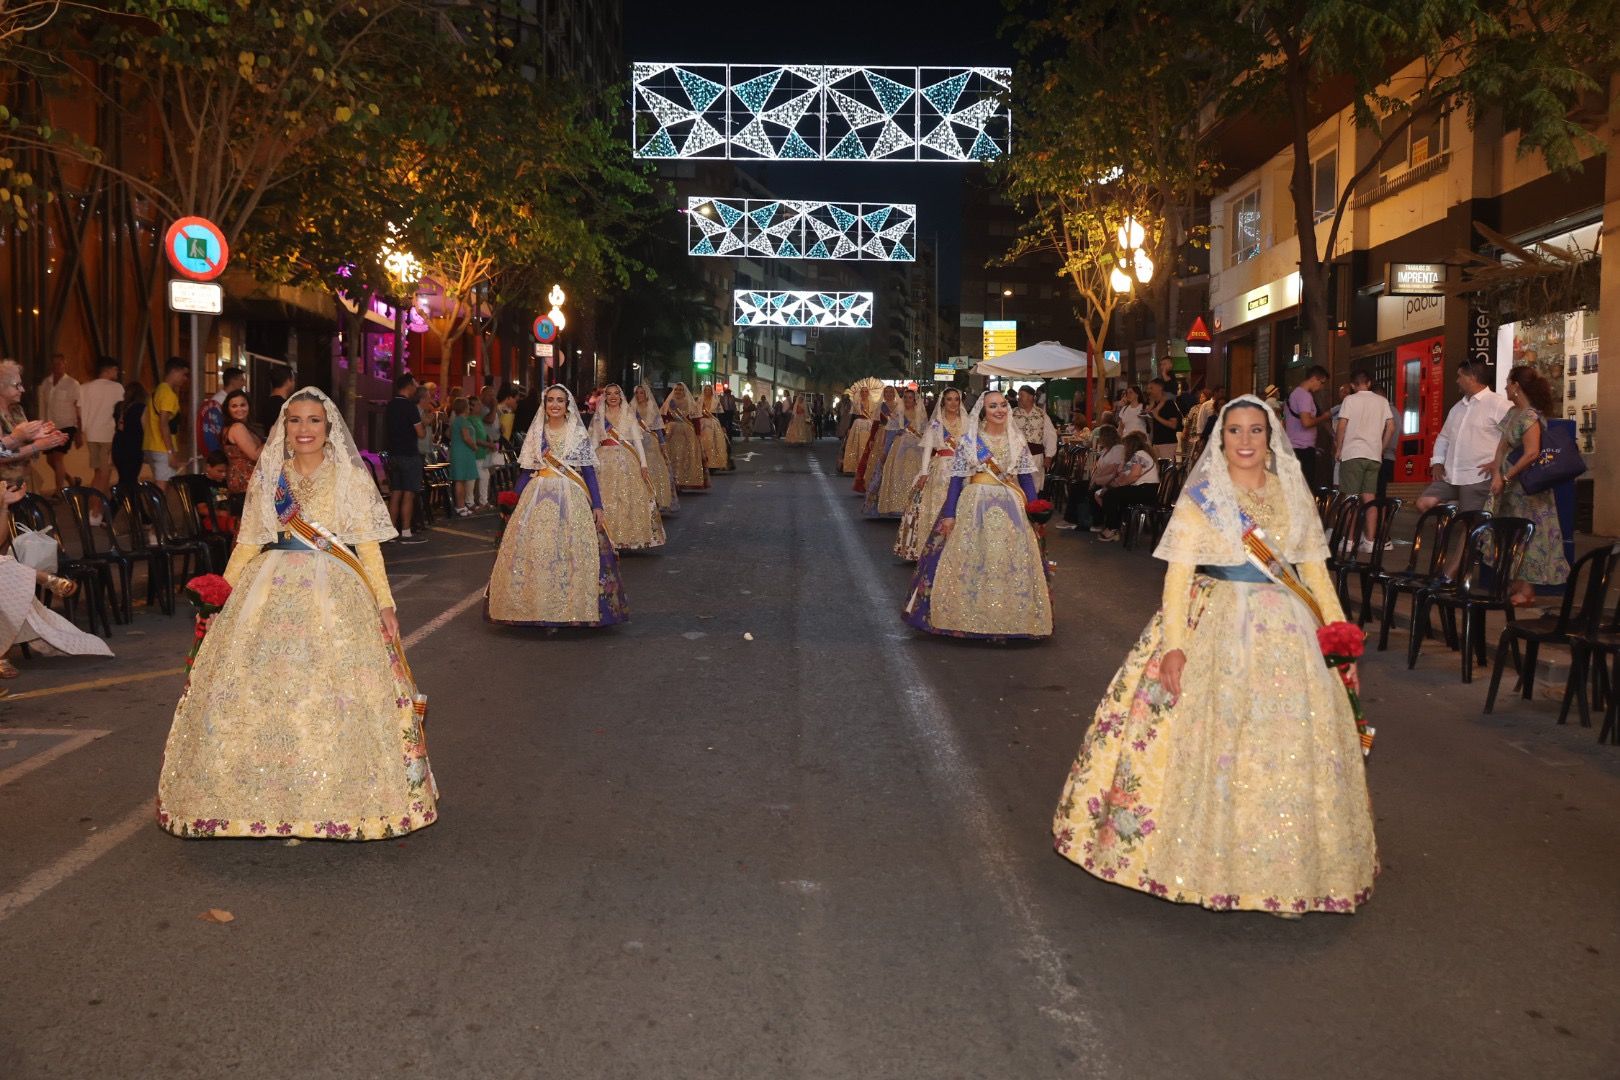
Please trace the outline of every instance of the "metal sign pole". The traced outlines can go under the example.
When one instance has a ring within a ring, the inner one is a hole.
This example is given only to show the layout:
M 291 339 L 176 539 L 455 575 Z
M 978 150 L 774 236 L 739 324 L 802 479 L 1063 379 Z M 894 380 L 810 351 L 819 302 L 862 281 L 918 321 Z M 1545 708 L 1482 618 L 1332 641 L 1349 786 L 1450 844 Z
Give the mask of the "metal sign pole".
M 204 450 L 198 436 L 198 423 L 200 418 L 202 389 L 201 380 L 200 319 L 196 313 L 190 316 L 190 403 L 189 424 L 182 426 L 190 428 L 192 445 L 192 471 L 199 473 L 203 471 L 202 457 Z

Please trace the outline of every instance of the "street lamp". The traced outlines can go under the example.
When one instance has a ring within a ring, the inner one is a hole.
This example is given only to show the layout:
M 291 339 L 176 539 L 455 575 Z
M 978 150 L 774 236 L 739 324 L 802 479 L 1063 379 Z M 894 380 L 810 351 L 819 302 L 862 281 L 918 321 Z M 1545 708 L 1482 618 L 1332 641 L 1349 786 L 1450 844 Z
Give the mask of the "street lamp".
M 560 285 L 554 284 L 551 288 L 547 298 L 551 305 L 547 318 L 556 326 L 558 340 L 568 321 L 561 308 L 567 298 Z M 558 370 L 556 377 L 559 382 L 562 378 L 562 367 L 568 357 L 560 341 L 557 340 L 554 346 L 555 359 Z
M 407 250 L 385 246 L 381 253 L 383 267 L 396 286 L 395 305 L 395 322 L 393 338 L 393 375 L 397 377 L 404 369 L 403 355 L 404 349 L 406 305 L 403 298 L 407 289 L 413 287 L 420 281 L 422 269 L 418 260 Z M 364 364 L 364 336 L 362 332 L 358 364 Z
M 1009 288 L 1004 288 L 1001 293 L 1000 310 L 1000 317 L 1004 322 L 1005 318 L 1005 300 L 1013 296 L 1013 290 Z

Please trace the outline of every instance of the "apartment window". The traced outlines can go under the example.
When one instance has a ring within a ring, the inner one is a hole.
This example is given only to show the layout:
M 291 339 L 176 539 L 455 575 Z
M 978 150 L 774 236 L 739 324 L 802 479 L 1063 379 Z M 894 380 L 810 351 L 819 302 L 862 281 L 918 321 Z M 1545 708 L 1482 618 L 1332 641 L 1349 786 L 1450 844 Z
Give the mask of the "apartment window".
M 1387 180 L 1446 152 L 1449 148 L 1449 111 L 1436 111 L 1419 117 L 1386 149 L 1380 161 L 1380 172 L 1383 179 Z
M 1334 215 L 1337 205 L 1339 193 L 1337 174 L 1337 151 L 1333 150 L 1317 158 L 1312 164 L 1313 178 L 1313 220 L 1319 222 Z
M 1231 213 L 1231 233 L 1233 245 L 1232 263 L 1236 264 L 1254 258 L 1260 253 L 1261 236 L 1260 192 L 1258 186 L 1235 201 Z

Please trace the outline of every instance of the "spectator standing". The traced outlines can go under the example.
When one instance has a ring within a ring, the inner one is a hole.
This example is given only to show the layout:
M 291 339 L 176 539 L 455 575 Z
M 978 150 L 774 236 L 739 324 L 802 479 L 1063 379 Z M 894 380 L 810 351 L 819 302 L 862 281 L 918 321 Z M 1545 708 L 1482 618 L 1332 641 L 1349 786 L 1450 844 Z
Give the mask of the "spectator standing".
M 1400 437 L 1398 420 L 1393 405 L 1382 386 L 1375 384 L 1372 389 L 1382 398 L 1390 420 L 1390 433 L 1384 447 L 1383 457 L 1378 479 L 1376 497 L 1381 500 L 1387 496 L 1387 487 L 1394 477 L 1397 446 Z
M 491 438 L 511 444 L 515 428 L 515 409 L 518 399 L 517 389 L 512 383 L 508 382 L 503 384 L 497 394 L 496 403 L 496 427 L 491 433 Z
M 91 486 L 111 496 L 112 443 L 117 431 L 117 412 L 126 395 L 120 380 L 121 368 L 119 361 L 111 357 L 102 357 L 97 363 L 96 378 L 81 387 L 79 396 L 80 430 L 87 447 L 92 475 Z M 100 524 L 99 514 L 92 516 L 92 524 Z
M 227 494 L 227 504 L 233 516 L 240 518 L 249 482 L 263 447 L 264 435 L 262 430 L 255 427 L 250 420 L 250 400 L 245 390 L 239 388 L 231 391 L 222 402 L 224 421 L 221 437 L 226 462 L 225 483 Z
M 1550 384 L 1533 366 L 1521 365 L 1510 370 L 1506 384 L 1506 397 L 1512 406 L 1500 422 L 1500 440 L 1492 463 L 1491 500 L 1487 507 L 1496 515 L 1528 519 L 1534 527 L 1511 585 L 1511 602 L 1517 607 L 1534 603 L 1536 586 L 1552 588 L 1566 586 L 1570 572 L 1555 495 L 1552 489 L 1529 495 L 1521 485 L 1521 474 L 1535 462 L 1542 448 L 1547 418 L 1552 415 L 1555 404 Z
M 450 478 L 453 484 L 454 512 L 458 517 L 469 517 L 472 512 L 468 504 L 478 478 L 478 450 L 477 439 L 470 415 L 470 406 L 467 398 L 458 396 L 450 404 L 451 419 L 447 431 L 449 450 Z
M 45 453 L 46 460 L 52 471 L 55 484 L 54 494 L 58 495 L 69 482 L 65 467 L 65 459 L 70 446 L 81 446 L 84 441 L 80 411 L 81 384 L 68 373 L 65 354 L 55 352 L 50 359 L 50 375 L 41 382 L 38 390 L 39 406 L 37 417 L 52 423 L 67 436 L 68 442 Z
M 729 438 L 738 435 L 737 426 L 738 403 L 730 387 L 726 386 L 721 395 L 721 422 Z
M 1317 460 L 1317 427 L 1321 420 L 1315 396 L 1325 385 L 1330 376 L 1324 367 L 1318 365 L 1310 368 L 1306 375 L 1290 394 L 1284 407 L 1284 426 L 1290 445 L 1299 461 L 1307 486 L 1314 491 L 1318 483 Z
M 163 379 L 153 390 L 144 421 L 144 439 L 143 446 L 146 462 L 151 467 L 154 479 L 160 489 L 166 490 L 169 482 L 180 468 L 183 460 L 178 440 L 180 412 L 180 392 L 188 385 L 190 376 L 188 362 L 173 356 L 166 364 Z
M 1175 462 L 1179 449 L 1179 434 L 1185 419 L 1184 411 L 1164 380 L 1157 378 L 1148 383 L 1148 402 L 1146 413 L 1149 425 L 1149 434 L 1153 456 L 1160 462 Z
M 1393 420 L 1385 400 L 1371 391 L 1372 377 L 1366 370 L 1358 370 L 1351 380 L 1352 393 L 1341 403 L 1335 431 L 1341 489 L 1345 494 L 1358 496 L 1364 505 L 1375 497 L 1383 457 L 1383 450 L 1393 431 Z M 1358 548 L 1365 554 L 1373 551 L 1378 526 L 1377 515 L 1368 513 L 1364 515 L 1364 535 Z
M 1058 444 L 1056 429 L 1046 411 L 1038 405 L 1035 389 L 1025 386 L 1017 391 L 1017 405 L 1010 413 L 1010 427 L 1020 439 L 1025 442 L 1035 467 L 1034 482 L 1037 492 L 1044 488 L 1046 466 L 1056 452 Z
M 242 369 L 233 367 L 225 369 L 221 374 L 219 389 L 203 401 L 196 422 L 196 445 L 204 457 L 224 451 L 222 435 L 226 422 L 223 404 L 228 395 L 245 387 L 246 377 Z
M 1127 386 L 1121 394 L 1120 403 L 1116 408 L 1115 414 L 1122 439 L 1132 432 L 1137 432 L 1146 437 L 1151 434 L 1145 410 L 1142 405 L 1141 395 L 1135 387 Z
M 1458 366 L 1456 383 L 1462 396 L 1449 412 L 1431 455 L 1431 482 L 1420 495 L 1416 507 L 1422 512 L 1442 502 L 1456 502 L 1461 511 L 1483 510 L 1489 497 L 1493 461 L 1501 436 L 1500 424 L 1511 407 L 1508 401 L 1485 385 L 1488 367 L 1466 360 Z
M 277 365 L 272 367 L 270 377 L 271 381 L 270 392 L 267 402 L 266 416 L 261 417 L 260 427 L 267 432 L 279 418 L 283 407 L 295 388 L 296 380 L 295 373 L 290 366 Z
M 395 395 L 389 402 L 385 412 L 385 427 L 390 490 L 389 509 L 401 543 L 417 543 L 426 539 L 413 536 L 411 528 L 415 503 L 423 490 L 425 462 L 418 441 L 425 436 L 426 428 L 416 400 L 421 393 L 413 376 L 407 373 L 395 378 Z
M 112 463 L 116 472 L 115 496 L 119 499 L 133 497 L 144 465 L 144 430 L 149 399 L 144 386 L 138 380 L 130 382 L 124 389 L 123 397 L 115 411 L 115 432 L 109 449 Z

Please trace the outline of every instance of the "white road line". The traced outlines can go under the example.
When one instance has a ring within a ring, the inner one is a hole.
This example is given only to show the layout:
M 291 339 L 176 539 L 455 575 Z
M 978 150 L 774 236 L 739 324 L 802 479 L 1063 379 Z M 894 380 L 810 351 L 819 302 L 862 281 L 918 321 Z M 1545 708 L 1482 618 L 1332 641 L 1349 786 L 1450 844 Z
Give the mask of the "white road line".
M 37 754 L 32 755 L 0 772 L 0 786 L 4 786 L 66 754 L 71 752 L 110 733 L 106 730 L 59 728 L 5 728 L 7 736 L 66 736 L 59 743 Z
M 1098 1032 L 1079 991 L 1070 984 L 1061 953 L 1043 929 L 1034 909 L 1030 888 L 1010 854 L 1014 847 L 996 822 L 978 772 L 963 749 L 945 706 L 900 640 L 891 636 L 892 620 L 898 620 L 900 600 L 891 607 L 860 606 L 875 645 L 882 650 L 887 667 L 900 691 L 902 710 L 923 749 L 935 783 L 945 791 L 941 803 L 955 808 L 1013 926 L 1023 940 L 1022 956 L 1033 965 L 1050 1000 L 1040 1011 L 1070 1027 L 1086 1045 L 1084 1053 L 1094 1075 L 1111 1075 Z M 847 510 L 848 500 L 835 493 L 817 457 L 811 456 L 810 465 L 850 565 L 859 581 L 883 580 L 884 574 L 857 536 Z
M 15 887 L 0 894 L 0 924 L 30 903 L 86 868 L 115 847 L 136 834 L 143 827 L 152 827 L 155 813 L 153 801 L 149 800 L 135 807 L 110 828 L 98 831 L 59 859 L 28 877 Z M 443 627 L 483 598 L 485 590 L 482 586 L 404 638 L 405 647 L 412 647 Z M 31 763 L 26 761 L 0 775 L 0 785 L 12 778 L 8 773 Z M 78 734 L 95 738 L 106 733 L 85 731 Z M 6 729 L 8 733 L 25 733 L 31 729 Z M 69 749 L 55 749 L 54 757 L 67 753 Z

